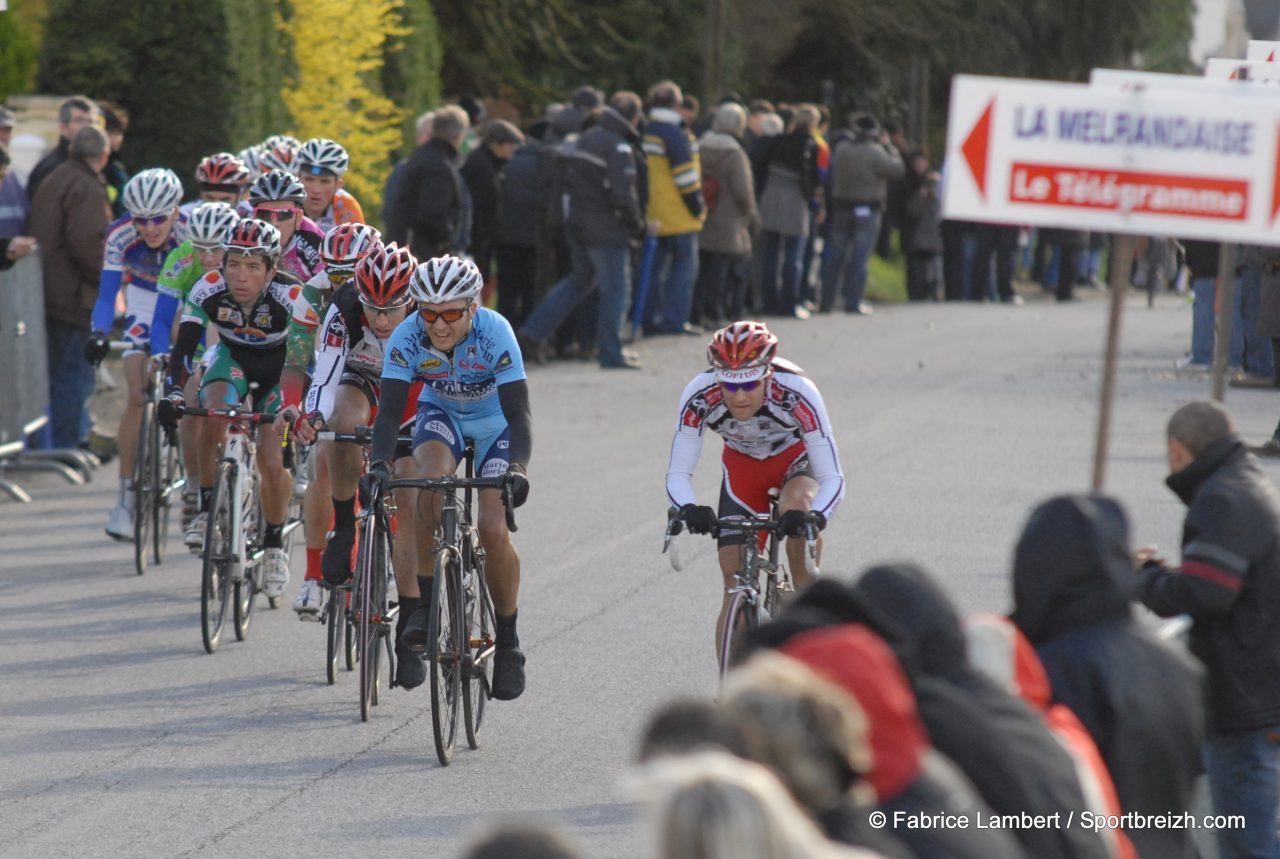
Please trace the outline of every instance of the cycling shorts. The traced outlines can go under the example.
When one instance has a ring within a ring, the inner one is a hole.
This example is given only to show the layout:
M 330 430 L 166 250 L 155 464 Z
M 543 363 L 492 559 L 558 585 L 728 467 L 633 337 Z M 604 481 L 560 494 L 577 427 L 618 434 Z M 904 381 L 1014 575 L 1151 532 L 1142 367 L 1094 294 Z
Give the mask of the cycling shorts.
M 123 338 L 131 344 L 125 355 L 142 354 L 149 352 L 151 336 L 151 327 L 158 297 L 156 292 L 143 289 L 132 284 L 126 287 L 125 299 L 126 309 L 123 330 Z
M 814 477 L 804 443 L 797 443 L 776 454 L 761 461 L 725 446 L 722 461 L 723 478 L 718 510 L 718 517 L 757 515 L 767 516 L 770 512 L 769 490 L 780 489 L 793 478 L 801 475 Z M 720 532 L 718 543 L 720 547 L 741 545 L 745 540 L 745 531 L 724 529 Z M 767 540 L 767 534 L 761 531 L 759 544 L 762 550 Z
M 456 462 L 461 463 L 464 457 L 464 439 L 472 439 L 476 453 L 475 473 L 480 478 L 501 477 L 509 468 L 509 430 L 505 417 L 501 414 L 463 420 L 459 420 L 434 403 L 420 402 L 413 438 L 414 449 L 429 441 L 440 441 L 448 446 Z
M 279 382 L 282 370 L 282 350 L 274 349 L 261 353 L 240 350 L 239 361 L 224 344 L 219 344 L 204 374 L 201 386 L 201 404 L 207 408 L 231 408 L 239 406 L 249 397 L 251 384 L 256 384 L 252 404 L 256 411 L 266 414 L 275 414 L 284 405 Z M 204 392 L 214 382 L 228 382 L 232 389 L 224 403 L 210 403 Z
M 381 392 L 380 380 L 371 378 L 362 374 L 346 372 L 340 377 L 339 386 L 354 387 L 364 395 L 370 407 L 369 426 L 376 420 Z M 410 386 L 408 398 L 400 422 L 400 429 L 402 434 L 410 432 L 416 423 L 418 411 L 418 401 L 423 383 L 419 379 Z

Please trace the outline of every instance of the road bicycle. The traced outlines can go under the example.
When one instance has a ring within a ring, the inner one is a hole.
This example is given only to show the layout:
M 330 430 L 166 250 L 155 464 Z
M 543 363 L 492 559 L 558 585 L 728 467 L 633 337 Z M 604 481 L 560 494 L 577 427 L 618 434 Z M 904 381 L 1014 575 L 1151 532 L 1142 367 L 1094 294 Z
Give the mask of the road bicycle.
M 216 469 L 208 510 L 208 519 L 202 557 L 201 614 L 203 646 L 210 655 L 218 649 L 229 605 L 232 611 L 236 640 L 243 641 L 248 637 L 257 594 L 262 590 L 261 563 L 266 551 L 262 544 L 265 526 L 260 504 L 260 480 L 257 468 L 256 427 L 275 421 L 275 417 L 240 408 L 208 409 L 182 406 L 177 410 L 180 414 L 228 421 L 228 432 Z M 301 523 L 301 519 L 290 516 L 284 527 L 285 541 Z M 267 597 L 271 608 L 278 607 L 279 597 Z
M 472 514 L 474 492 L 485 488 L 500 489 L 509 531 L 516 532 L 509 476 L 482 479 L 474 477 L 474 443 L 468 438 L 465 450 L 465 477 L 449 476 L 431 479 L 397 479 L 385 483 L 385 494 L 371 500 L 372 518 L 379 522 L 385 516 L 391 490 L 418 489 L 443 495 L 439 525 L 435 534 L 434 564 L 427 646 L 423 649 L 431 680 L 433 737 L 440 765 L 449 766 L 456 743 L 459 709 L 463 711 L 468 747 L 478 749 L 486 703 L 491 696 L 492 658 L 496 648 L 494 609 L 485 574 L 485 555 Z
M 162 564 L 169 536 L 170 515 L 176 498 L 180 502 L 182 491 L 186 484 L 185 471 L 176 432 L 170 432 L 161 427 L 156 417 L 157 403 L 164 389 L 164 366 L 160 357 L 148 359 L 146 390 L 141 412 L 132 482 L 134 497 L 134 540 L 135 568 L 138 575 L 144 574 L 149 563 Z
M 730 599 L 717 649 L 719 675 L 722 680 L 733 664 L 749 632 L 771 619 L 782 608 L 783 594 L 794 591 L 793 577 L 780 558 L 782 535 L 779 531 L 778 492 L 770 489 L 770 514 L 766 515 L 718 517 L 710 536 L 717 539 L 722 529 L 746 532 L 740 548 L 740 562 L 734 573 L 734 582 L 725 590 Z M 663 548 L 676 570 L 681 568 L 675 548 L 675 538 L 685 529 L 677 507 L 668 509 L 668 521 Z M 810 577 L 817 576 L 816 557 L 817 526 L 811 519 L 807 524 L 805 565 Z M 757 534 L 767 534 L 767 542 L 762 552 Z

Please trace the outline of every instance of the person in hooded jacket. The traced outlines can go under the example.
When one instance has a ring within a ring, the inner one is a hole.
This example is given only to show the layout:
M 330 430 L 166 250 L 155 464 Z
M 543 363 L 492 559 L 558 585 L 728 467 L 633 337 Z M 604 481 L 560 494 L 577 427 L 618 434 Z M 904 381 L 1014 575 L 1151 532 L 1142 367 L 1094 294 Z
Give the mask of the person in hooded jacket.
M 1203 401 L 1184 405 L 1171 416 L 1167 430 L 1169 486 L 1188 507 L 1183 530 L 1181 568 L 1171 569 L 1140 551 L 1139 598 L 1160 616 L 1191 615 L 1190 650 L 1207 668 L 1209 731 L 1204 755 L 1215 814 L 1245 816 L 1244 828 L 1224 827 L 1216 830 L 1221 859 L 1280 856 L 1280 840 L 1277 836 L 1277 809 L 1280 799 L 1280 593 L 1280 495 L 1235 432 L 1231 416 L 1219 404 Z
M 1144 815 L 1180 815 L 1190 807 L 1193 783 L 1200 770 L 1205 725 L 1202 670 L 1189 655 L 1156 637 L 1131 615 L 1134 587 L 1127 518 L 1117 501 L 1101 495 L 1065 495 L 1046 500 L 1033 511 L 1016 546 L 1013 565 L 1014 609 L 1010 617 L 1035 647 L 1049 677 L 1055 700 L 1068 706 L 1090 732 L 1112 776 L 1123 812 Z M 1126 833 L 1143 859 L 1180 859 L 1196 856 L 1189 828 L 1126 827 Z
M 1108 851 L 1098 833 L 1084 825 L 1080 815 L 1067 816 L 1084 808 L 1084 799 L 1072 760 L 1041 720 L 1024 702 L 996 686 L 969 663 L 960 616 L 941 589 L 920 568 L 903 564 L 874 567 L 864 572 L 853 591 L 865 604 L 891 620 L 914 652 L 913 664 L 907 668 L 924 720 L 936 748 L 955 761 L 996 814 L 1059 815 L 1062 827 L 1029 827 L 1012 830 L 1029 855 L 1041 858 L 1105 859 Z
M 739 140 L 746 127 L 746 114 L 738 104 L 728 103 L 717 108 L 711 128 L 700 140 L 703 176 L 703 193 L 708 214 L 699 239 L 699 264 L 691 322 L 718 329 L 724 322 L 743 318 L 745 298 L 749 283 L 752 237 L 760 225 L 750 161 Z

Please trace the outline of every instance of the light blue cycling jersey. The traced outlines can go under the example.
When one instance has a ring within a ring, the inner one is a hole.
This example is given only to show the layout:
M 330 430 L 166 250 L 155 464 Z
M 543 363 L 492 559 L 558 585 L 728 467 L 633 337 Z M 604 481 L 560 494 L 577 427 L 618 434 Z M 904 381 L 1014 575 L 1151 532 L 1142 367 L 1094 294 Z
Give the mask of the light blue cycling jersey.
M 396 379 L 411 383 L 416 379 L 424 381 L 419 403 L 433 403 L 461 421 L 502 415 L 497 389 L 499 385 L 527 379 L 522 358 L 513 329 L 503 316 L 485 308 L 478 308 L 468 336 L 455 346 L 450 356 L 433 348 L 421 316 L 414 312 L 394 330 L 387 344 L 382 375 L 383 379 Z

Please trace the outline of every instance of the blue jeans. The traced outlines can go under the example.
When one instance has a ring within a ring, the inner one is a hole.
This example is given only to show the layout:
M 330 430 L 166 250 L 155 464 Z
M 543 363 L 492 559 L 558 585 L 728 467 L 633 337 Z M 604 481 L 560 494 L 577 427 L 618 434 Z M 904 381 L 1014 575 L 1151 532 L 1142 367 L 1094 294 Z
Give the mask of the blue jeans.
M 650 290 L 646 300 L 646 328 L 662 333 L 678 333 L 688 321 L 692 304 L 693 291 L 698 269 L 698 233 L 658 236 Z
M 596 326 L 596 335 L 600 365 L 615 366 L 624 363 L 619 330 L 626 302 L 630 277 L 631 250 L 628 245 L 589 245 L 570 239 L 570 273 L 552 288 L 528 318 L 520 333 L 528 338 L 541 342 L 548 340 L 572 312 L 598 285 L 600 303 Z
M 802 253 L 805 236 L 788 236 L 775 232 L 764 232 L 763 237 L 762 266 L 762 300 L 765 314 L 793 315 L 798 299 L 798 289 L 801 273 Z M 779 256 L 780 252 L 782 256 L 781 285 L 779 279 Z
M 1277 835 L 1277 806 L 1280 801 L 1280 727 L 1224 734 L 1210 735 L 1205 741 L 1204 754 L 1214 815 L 1244 815 L 1246 825 L 1241 829 L 1223 827 L 1216 831 L 1220 859 L 1280 859 L 1280 839 Z
M 1194 299 L 1193 308 L 1191 356 L 1193 363 L 1211 365 L 1213 361 L 1215 331 L 1216 277 L 1198 277 L 1192 279 L 1191 284 Z M 1244 326 L 1241 316 L 1241 303 L 1244 291 L 1238 284 L 1235 293 L 1234 315 L 1228 365 L 1234 367 L 1242 366 L 1245 351 Z
M 837 204 L 831 213 L 832 219 L 822 262 L 822 309 L 833 309 L 837 293 L 844 296 L 846 310 L 855 311 L 865 298 L 869 260 L 879 235 L 881 216 L 879 210 L 861 206 L 857 207 Z
M 78 446 L 86 437 L 83 427 L 87 409 L 87 402 L 93 391 L 94 383 L 94 369 L 84 358 L 84 346 L 90 334 L 90 330 L 50 319 L 46 323 L 49 387 L 49 414 L 52 445 L 57 448 L 70 448 Z
M 1242 272 L 1239 282 L 1241 320 L 1243 327 L 1244 354 L 1243 365 L 1245 370 L 1252 375 L 1265 378 L 1273 378 L 1275 371 L 1274 357 L 1269 338 L 1261 336 L 1257 333 L 1257 324 L 1260 311 L 1262 271 L 1258 266 L 1248 266 Z

